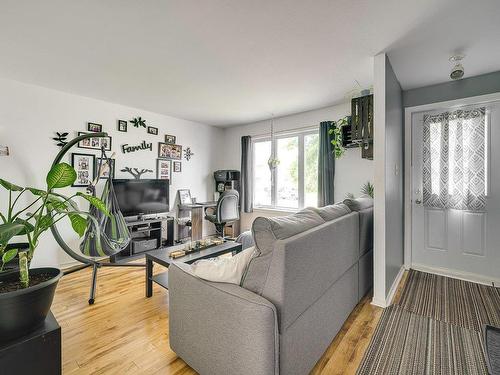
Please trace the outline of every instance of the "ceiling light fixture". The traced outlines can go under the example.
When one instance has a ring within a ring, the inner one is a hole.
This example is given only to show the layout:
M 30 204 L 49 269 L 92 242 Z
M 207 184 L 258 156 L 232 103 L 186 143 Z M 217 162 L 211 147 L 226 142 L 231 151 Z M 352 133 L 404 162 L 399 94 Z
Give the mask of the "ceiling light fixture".
M 466 55 L 456 54 L 458 55 L 454 55 L 449 58 L 449 61 L 455 64 L 451 70 L 450 77 L 451 79 L 456 80 L 463 78 L 464 74 L 464 69 L 460 61 L 464 59 Z

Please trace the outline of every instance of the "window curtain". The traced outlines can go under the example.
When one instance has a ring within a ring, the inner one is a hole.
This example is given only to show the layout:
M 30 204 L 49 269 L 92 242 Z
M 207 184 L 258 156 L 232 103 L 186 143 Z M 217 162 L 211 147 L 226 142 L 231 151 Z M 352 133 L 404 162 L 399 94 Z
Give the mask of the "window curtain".
M 484 210 L 486 205 L 486 113 L 485 108 L 477 108 L 469 110 L 459 110 L 433 115 L 424 115 L 423 140 L 423 205 L 428 207 L 478 211 Z
M 241 187 L 240 198 L 243 211 L 248 213 L 253 212 L 253 194 L 252 177 L 253 179 L 252 141 L 250 136 L 242 136 L 241 139 Z
M 334 187 L 335 165 L 335 158 L 333 153 L 332 136 L 329 132 L 333 125 L 333 121 L 325 121 L 320 123 L 319 136 L 319 149 L 318 172 L 318 206 L 320 207 L 332 204 L 334 203 Z

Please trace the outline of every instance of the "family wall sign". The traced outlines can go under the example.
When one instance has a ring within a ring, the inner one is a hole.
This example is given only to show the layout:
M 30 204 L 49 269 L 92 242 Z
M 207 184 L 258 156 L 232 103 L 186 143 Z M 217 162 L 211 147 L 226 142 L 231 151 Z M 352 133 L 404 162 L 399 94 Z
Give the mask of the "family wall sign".
M 123 153 L 129 153 L 138 151 L 143 150 L 147 150 L 152 151 L 152 147 L 153 143 L 152 142 L 148 143 L 146 141 L 142 141 L 139 145 L 135 145 L 123 144 L 121 147 Z

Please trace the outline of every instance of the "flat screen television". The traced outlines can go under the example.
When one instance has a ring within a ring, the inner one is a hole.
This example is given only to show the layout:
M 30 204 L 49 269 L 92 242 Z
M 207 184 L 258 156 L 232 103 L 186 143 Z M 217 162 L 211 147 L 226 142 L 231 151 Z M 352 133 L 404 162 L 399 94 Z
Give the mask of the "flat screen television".
M 164 213 L 169 212 L 169 181 L 157 179 L 142 179 L 138 180 L 128 179 L 113 179 L 113 185 L 120 209 L 124 217 L 130 217 Z

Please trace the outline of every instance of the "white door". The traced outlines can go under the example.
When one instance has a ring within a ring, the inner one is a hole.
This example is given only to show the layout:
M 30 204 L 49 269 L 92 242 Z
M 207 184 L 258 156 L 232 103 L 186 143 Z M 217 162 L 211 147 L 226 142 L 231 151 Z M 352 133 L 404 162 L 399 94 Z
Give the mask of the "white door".
M 484 135 L 480 132 L 472 134 L 470 124 L 458 123 L 455 117 L 441 114 L 456 113 L 457 108 L 444 109 L 427 113 L 414 113 L 412 117 L 412 245 L 411 264 L 413 268 L 438 272 L 479 281 L 499 283 L 500 277 L 500 108 L 498 102 L 485 105 L 464 107 L 465 111 L 484 107 Z M 480 144 L 483 137 L 484 153 L 462 152 L 473 144 L 478 149 L 475 144 Z M 480 186 L 484 182 L 484 196 L 477 196 L 477 191 L 470 193 L 471 185 Z M 461 194 L 467 197 L 465 205 Z M 481 126 L 479 122 L 475 122 L 473 126 Z M 486 159 L 481 161 L 481 153 Z M 446 130 L 443 124 L 448 121 Z M 486 204 L 481 206 L 482 198 Z M 460 140 L 456 137 L 460 131 Z

